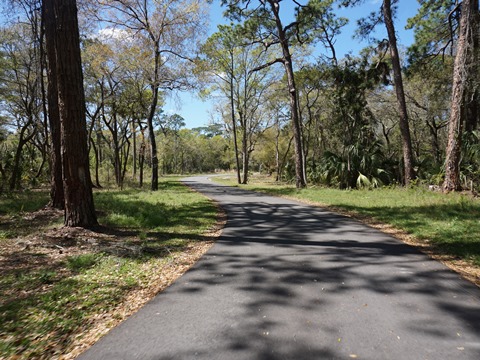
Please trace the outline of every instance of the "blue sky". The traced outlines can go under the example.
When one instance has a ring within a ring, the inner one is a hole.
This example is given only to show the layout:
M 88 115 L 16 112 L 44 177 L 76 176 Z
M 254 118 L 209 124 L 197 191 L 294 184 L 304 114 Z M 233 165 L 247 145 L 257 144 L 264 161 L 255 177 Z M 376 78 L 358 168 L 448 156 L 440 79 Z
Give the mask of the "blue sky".
M 187 128 L 193 128 L 208 125 L 211 120 L 210 114 L 213 105 L 209 101 L 203 102 L 193 93 L 178 93 L 179 100 L 167 99 L 164 109 L 168 112 L 173 112 L 182 116 L 185 120 Z M 349 18 L 350 20 L 349 24 L 342 30 L 342 34 L 337 38 L 336 49 L 339 58 L 350 52 L 354 55 L 367 45 L 367 43 L 363 43 L 356 39 L 352 39 L 356 26 L 356 20 L 367 15 L 373 11 L 377 11 L 381 5 L 382 0 L 366 0 L 363 5 L 352 9 L 342 9 L 338 11 L 337 15 Z M 407 19 L 415 15 L 419 6 L 417 0 L 399 0 L 397 16 L 395 23 L 398 39 L 399 46 L 409 46 L 413 41 L 413 32 L 405 30 Z M 223 10 L 220 6 L 220 1 L 214 0 L 211 6 L 210 20 L 211 18 L 210 29 L 211 33 L 215 32 L 219 23 L 228 22 L 221 18 Z M 378 31 L 378 37 L 385 37 L 384 32 Z

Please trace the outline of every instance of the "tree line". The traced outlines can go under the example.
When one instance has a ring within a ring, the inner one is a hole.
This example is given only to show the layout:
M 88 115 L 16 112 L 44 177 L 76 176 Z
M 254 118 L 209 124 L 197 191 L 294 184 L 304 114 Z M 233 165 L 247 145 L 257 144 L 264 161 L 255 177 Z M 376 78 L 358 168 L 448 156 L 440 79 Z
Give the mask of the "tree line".
M 250 171 L 264 172 L 302 188 L 311 183 L 347 189 L 424 182 L 448 191 L 479 188 L 480 173 L 478 120 L 479 94 L 479 0 L 421 1 L 417 14 L 413 14 L 407 25 L 415 31 L 415 42 L 406 49 L 397 43 L 396 16 L 398 1 L 383 0 L 375 12 L 358 21 L 356 38 L 369 40 L 369 45 L 356 55 L 337 56 L 336 39 L 349 20 L 337 15 L 339 7 L 366 7 L 363 0 L 255 1 L 222 1 L 226 24 L 208 37 L 208 2 L 201 0 L 10 0 L 6 9 L 13 15 L 1 27 L 0 60 L 0 190 L 7 193 L 28 186 L 49 183 L 51 188 L 51 206 L 64 209 L 66 226 L 93 226 L 96 222 L 91 189 L 113 181 L 120 188 L 127 182 L 143 186 L 147 175 L 151 190 L 157 190 L 159 174 L 235 170 L 238 183 L 248 183 Z M 193 91 L 215 102 L 210 126 L 186 130 L 184 118 L 164 111 L 165 98 L 179 91 Z M 374 39 L 376 33 L 385 38 Z

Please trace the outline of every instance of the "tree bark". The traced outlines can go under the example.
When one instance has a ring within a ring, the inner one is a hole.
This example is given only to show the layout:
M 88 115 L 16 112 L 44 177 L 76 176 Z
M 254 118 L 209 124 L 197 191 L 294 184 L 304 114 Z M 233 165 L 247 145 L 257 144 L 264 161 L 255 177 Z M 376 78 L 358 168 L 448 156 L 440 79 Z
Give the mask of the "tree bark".
M 472 0 L 472 10 L 473 12 L 471 22 L 471 27 L 472 31 L 471 38 L 471 53 L 469 54 L 468 65 L 470 68 L 469 84 L 465 95 L 466 109 L 465 131 L 470 132 L 474 131 L 478 129 L 480 100 L 479 80 L 480 78 L 480 66 L 479 62 L 480 52 L 480 21 L 479 0 Z
M 442 187 L 444 192 L 456 191 L 461 190 L 459 162 L 460 162 L 463 128 L 466 114 L 465 103 L 465 93 L 467 89 L 468 73 L 468 66 L 469 46 L 471 46 L 472 25 L 474 25 L 473 19 L 478 10 L 478 0 L 464 0 L 461 6 L 461 13 L 459 33 L 455 58 L 453 74 L 451 109 L 449 121 L 448 142 L 446 150 L 445 173 L 445 179 Z
M 397 100 L 398 109 L 400 116 L 399 123 L 402 140 L 402 144 L 404 167 L 404 180 L 406 187 L 415 177 L 413 166 L 413 158 L 412 145 L 410 133 L 408 116 L 404 90 L 399 56 L 396 39 L 395 29 L 392 17 L 390 0 L 383 0 L 383 11 L 384 21 L 387 29 L 389 41 L 390 52 L 394 77 L 394 83 Z
M 49 206 L 54 208 L 63 210 L 65 207 L 65 201 L 63 185 L 61 151 L 61 133 L 60 116 L 58 104 L 58 98 L 57 75 L 56 62 L 55 39 L 56 24 L 54 12 L 54 4 L 53 0 L 44 0 L 42 6 L 45 30 L 45 41 L 48 64 L 47 69 L 47 76 L 48 80 L 47 89 L 48 115 L 51 136 L 50 157 L 50 177 L 51 181 L 50 190 L 50 199 Z
M 94 207 L 88 155 L 86 120 L 85 97 L 84 93 L 76 0 L 53 0 L 54 18 L 56 27 L 54 42 L 55 46 L 59 110 L 61 122 L 61 152 L 63 175 L 63 183 L 65 198 L 65 214 L 64 225 L 70 227 L 92 227 L 98 224 Z

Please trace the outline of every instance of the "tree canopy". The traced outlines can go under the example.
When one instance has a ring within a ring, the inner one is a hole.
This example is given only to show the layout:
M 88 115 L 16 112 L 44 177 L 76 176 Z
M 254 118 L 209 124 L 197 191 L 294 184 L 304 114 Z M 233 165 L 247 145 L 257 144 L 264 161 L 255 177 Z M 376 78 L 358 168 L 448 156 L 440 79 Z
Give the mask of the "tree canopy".
M 406 6 L 404 2 L 384 0 L 374 8 L 364 1 L 304 0 L 222 1 L 223 18 L 215 29 L 208 27 L 209 2 L 201 0 L 85 0 L 78 3 L 79 47 L 81 54 L 81 94 L 86 138 L 80 141 L 89 163 L 88 187 L 143 185 L 148 181 L 152 190 L 158 189 L 158 178 L 161 174 L 236 170 L 239 182 L 247 183 L 251 172 L 262 172 L 303 187 L 308 184 L 350 188 L 416 183 L 443 186 L 446 191 L 466 189 L 477 191 L 480 185 L 479 130 L 479 0 L 449 1 L 419 1 L 418 12 L 412 12 L 407 27 L 414 32 L 414 43 L 403 45 L 396 14 Z M 4 5 L 13 16 L 3 19 L 0 35 L 0 191 L 7 192 L 46 183 L 52 186 L 52 206 L 63 208 L 62 159 L 62 130 L 66 120 L 57 86 L 59 65 L 55 51 L 59 28 L 48 23 L 50 0 L 11 0 Z M 189 120 L 165 107 L 183 91 L 195 93 L 213 104 L 210 123 L 187 130 Z M 359 53 L 339 51 L 338 37 L 353 20 L 347 17 L 353 10 L 365 14 L 356 25 L 356 39 L 368 39 L 369 43 Z M 447 179 L 454 179 L 454 185 L 444 185 Z M 371 14 L 363 10 L 368 6 L 374 10 Z

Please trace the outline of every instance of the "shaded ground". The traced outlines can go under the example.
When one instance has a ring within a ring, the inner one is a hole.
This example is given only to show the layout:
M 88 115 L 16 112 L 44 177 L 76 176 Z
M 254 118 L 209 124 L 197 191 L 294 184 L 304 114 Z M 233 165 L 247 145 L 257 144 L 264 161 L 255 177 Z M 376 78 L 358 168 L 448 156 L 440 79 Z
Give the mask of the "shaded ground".
M 342 215 L 352 218 L 392 236 L 400 240 L 405 243 L 413 246 L 430 257 L 441 262 L 448 267 L 461 275 L 468 280 L 480 287 L 480 268 L 465 260 L 444 251 L 428 240 L 419 240 L 414 236 L 393 226 L 374 219 L 371 216 L 360 214 L 356 211 L 350 211 L 340 207 L 328 206 L 329 210 Z M 299 201 L 303 203 L 321 207 L 327 207 L 321 203 L 309 201 L 302 199 L 298 199 L 292 196 L 278 195 L 284 198 Z
M 228 214 L 227 225 L 214 247 L 187 273 L 133 316 L 112 331 L 83 355 L 80 359 L 289 359 L 476 359 L 480 358 L 480 290 L 437 262 L 393 238 L 345 217 L 292 201 L 213 184 L 206 179 L 200 177 L 186 180 L 190 186 L 220 202 Z

